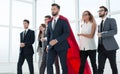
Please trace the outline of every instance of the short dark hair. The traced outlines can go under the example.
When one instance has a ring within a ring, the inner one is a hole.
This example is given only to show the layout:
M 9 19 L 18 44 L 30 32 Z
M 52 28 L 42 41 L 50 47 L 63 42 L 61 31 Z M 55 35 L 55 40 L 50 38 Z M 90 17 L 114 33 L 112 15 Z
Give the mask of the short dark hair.
M 56 6 L 59 10 L 60 8 L 60 6 L 58 4 L 54 3 L 50 6 Z
M 101 8 L 103 8 L 105 12 L 109 12 L 108 11 L 107 7 L 103 6 L 98 7 Z
M 29 20 L 25 19 L 24 18 L 23 22 L 27 22 L 29 24 L 30 23 Z
M 51 16 L 50 15 L 46 15 L 45 18 L 51 19 Z

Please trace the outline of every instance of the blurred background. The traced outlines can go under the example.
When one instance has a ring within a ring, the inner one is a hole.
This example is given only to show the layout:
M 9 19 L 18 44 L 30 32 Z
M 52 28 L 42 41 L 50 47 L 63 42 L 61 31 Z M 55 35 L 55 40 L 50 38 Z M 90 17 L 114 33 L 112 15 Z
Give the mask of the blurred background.
M 120 7 L 120 0 L 0 0 L 0 74 L 16 74 L 18 57 L 19 53 L 19 48 L 20 42 L 19 44 L 20 39 L 19 35 L 22 30 L 23 32 L 23 20 L 26 19 L 30 20 L 30 29 L 31 29 L 35 30 L 36 36 L 36 40 L 34 44 L 34 52 L 35 50 L 34 59 L 34 63 L 35 73 L 38 74 L 38 63 L 37 65 L 38 59 L 38 55 L 36 51 L 37 45 L 37 37 L 39 30 L 40 29 L 38 29 L 41 23 L 44 23 L 44 16 L 47 15 L 51 15 L 51 5 L 52 3 L 56 3 L 60 5 L 61 6 L 61 10 L 60 14 L 61 14 L 69 19 L 70 23 L 77 41 L 78 41 L 79 44 L 79 38 L 77 38 L 77 33 L 79 33 L 80 29 L 80 23 L 82 12 L 85 10 L 89 10 L 94 16 L 96 20 L 98 25 L 99 25 L 100 21 L 98 14 L 99 6 L 103 5 L 107 7 L 109 10 L 109 12 L 108 17 L 112 17 L 116 19 L 118 27 L 118 34 L 115 36 L 118 43 L 120 45 Z M 117 53 L 117 62 L 119 69 L 119 73 L 120 71 L 120 50 L 118 50 Z M 105 69 L 105 74 L 108 73 L 112 74 L 111 73 L 109 63 L 109 61 L 108 60 Z M 25 74 L 29 74 L 28 65 L 27 67 L 26 61 L 23 66 L 23 71 Z M 97 36 L 96 38 L 96 44 L 97 42 Z

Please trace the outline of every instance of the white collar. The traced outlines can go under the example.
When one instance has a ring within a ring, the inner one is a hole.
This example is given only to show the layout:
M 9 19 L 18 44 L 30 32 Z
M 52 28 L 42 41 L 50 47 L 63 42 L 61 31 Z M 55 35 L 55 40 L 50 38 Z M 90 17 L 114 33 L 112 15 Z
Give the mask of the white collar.
M 59 18 L 59 14 L 57 17 L 56 17 L 52 19 L 57 21 Z
M 28 28 L 24 30 L 26 31 L 27 32 L 28 32 Z
M 107 16 L 106 16 L 101 20 L 105 21 L 107 18 Z

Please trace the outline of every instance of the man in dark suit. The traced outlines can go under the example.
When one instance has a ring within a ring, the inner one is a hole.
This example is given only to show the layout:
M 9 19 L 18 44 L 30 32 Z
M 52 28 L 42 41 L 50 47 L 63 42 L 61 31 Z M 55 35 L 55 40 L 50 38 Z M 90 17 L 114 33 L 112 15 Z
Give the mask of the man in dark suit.
M 33 31 L 29 29 L 28 30 L 29 22 L 29 21 L 25 19 L 23 22 L 24 28 L 25 30 L 21 33 L 20 34 L 20 48 L 19 59 L 17 65 L 17 74 L 22 74 L 22 66 L 26 58 L 29 68 L 30 74 L 34 74 L 33 60 L 33 56 L 34 52 L 32 44 L 34 43 L 35 39 L 34 31 Z
M 52 10 L 51 8 L 53 17 L 52 19 L 49 23 L 48 25 L 47 36 L 47 41 L 48 45 L 47 48 L 48 52 L 47 61 L 47 74 L 54 74 L 53 71 L 53 64 L 57 55 L 59 56 L 62 68 L 62 74 L 68 74 L 67 65 L 66 59 L 67 57 L 67 51 L 69 47 L 69 45 L 67 39 L 69 35 L 70 31 L 69 27 L 68 22 L 62 19 L 60 19 L 59 10 L 60 12 L 60 6 L 57 4 L 52 4 Z
M 111 66 L 112 72 L 112 74 L 118 74 L 118 72 L 116 62 L 116 50 L 119 49 L 118 45 L 114 37 L 115 34 L 116 36 L 117 32 L 117 25 L 115 19 L 111 18 L 107 18 L 106 15 L 107 17 L 108 9 L 106 7 L 102 6 L 101 5 L 99 12 L 99 17 L 102 18 L 101 24 L 100 25 L 98 29 L 98 33 L 99 31 L 98 35 L 99 39 L 98 52 L 98 74 L 103 74 L 104 70 L 105 63 L 107 58 L 108 58 Z
M 44 74 L 45 71 L 45 68 L 46 68 L 47 51 L 46 51 L 46 47 L 47 47 L 47 27 L 48 27 L 48 23 L 51 20 L 51 16 L 50 15 L 45 16 L 45 25 L 46 25 L 45 36 L 43 38 L 41 38 L 42 42 L 44 42 L 45 49 L 42 56 L 42 62 L 38 62 L 42 64 L 40 65 L 40 71 L 39 74 Z M 54 63 L 55 63 L 55 68 L 56 68 L 56 74 L 60 74 L 60 68 L 59 68 L 59 60 L 58 60 L 58 57 L 57 56 Z M 41 44 L 42 44 L 42 43 Z M 42 46 L 42 45 L 41 45 Z

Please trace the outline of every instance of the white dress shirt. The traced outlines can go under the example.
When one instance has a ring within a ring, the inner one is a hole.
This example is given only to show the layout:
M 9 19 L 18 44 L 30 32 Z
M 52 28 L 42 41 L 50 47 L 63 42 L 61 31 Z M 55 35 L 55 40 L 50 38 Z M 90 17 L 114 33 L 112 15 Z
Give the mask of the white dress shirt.
M 104 24 L 107 18 L 108 17 L 104 17 L 101 21 L 103 20 L 103 26 L 104 28 Z
M 23 31 L 23 37 L 24 39 L 24 35 L 26 35 L 27 34 L 28 30 L 28 28 Z M 26 34 L 25 34 L 25 33 L 26 33 Z
M 56 24 L 59 18 L 59 14 L 56 18 L 53 18 L 52 23 L 52 28 L 54 28 L 54 20 L 56 20 Z
M 25 29 L 24 33 L 26 30 L 26 34 L 28 31 L 28 27 L 27 29 Z

